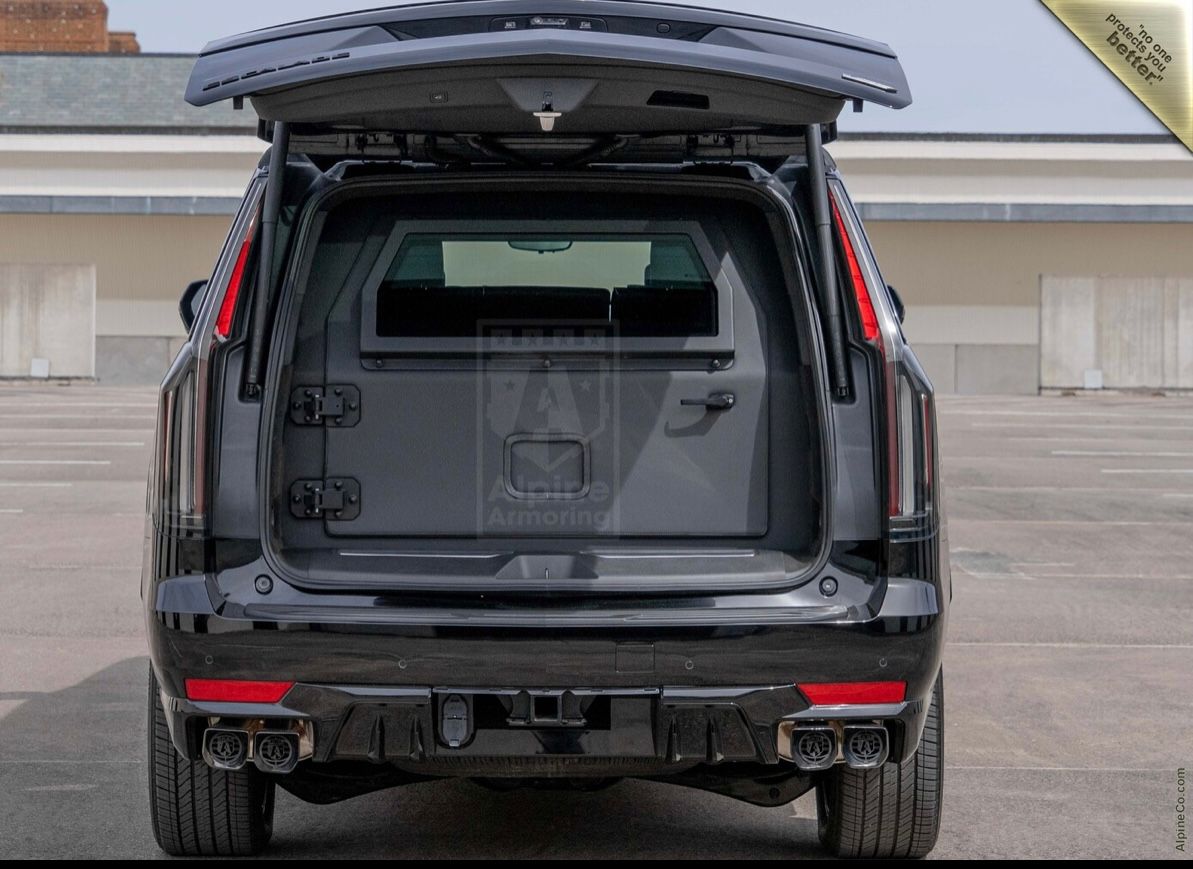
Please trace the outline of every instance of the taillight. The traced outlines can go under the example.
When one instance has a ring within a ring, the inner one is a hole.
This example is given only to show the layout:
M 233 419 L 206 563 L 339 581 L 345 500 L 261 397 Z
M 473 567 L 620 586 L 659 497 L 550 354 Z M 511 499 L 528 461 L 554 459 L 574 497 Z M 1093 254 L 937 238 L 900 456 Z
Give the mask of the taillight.
M 230 337 L 239 300 L 246 296 L 253 279 L 248 266 L 258 221 L 256 216 L 262 185 L 255 179 L 246 198 L 246 206 L 234 224 L 211 287 L 223 294 L 214 296 L 218 305 L 213 322 L 210 307 L 205 306 L 191 339 L 174 362 L 161 387 L 157 439 L 157 454 L 150 480 L 150 509 L 162 533 L 191 538 L 203 535 L 206 531 L 208 430 L 213 350 Z M 231 251 L 237 252 L 235 260 L 228 260 Z
M 846 265 L 848 286 L 856 302 L 863 338 L 882 352 L 882 381 L 886 462 L 888 468 L 887 511 L 891 518 L 910 517 L 922 512 L 930 502 L 931 468 L 932 409 L 928 394 L 917 387 L 909 377 L 907 367 L 899 355 L 902 342 L 898 326 L 866 247 L 857 240 L 862 238 L 860 224 L 840 192 L 834 188 L 832 198 L 833 214 Z
M 864 339 L 870 342 L 878 342 L 881 335 L 878 319 L 868 291 L 856 250 L 843 221 L 835 196 L 831 200 L 837 230 L 842 243 L 852 289 L 859 311 Z
M 237 305 L 242 293 L 246 279 L 246 271 L 256 227 L 256 217 L 254 217 L 247 229 L 243 238 L 235 265 L 224 293 L 215 327 L 215 336 L 222 341 L 230 336 Z
M 253 681 L 203 679 L 185 679 L 186 696 L 189 700 L 203 702 L 263 703 L 271 704 L 280 702 L 294 685 L 294 682 Z
M 905 370 L 898 378 L 899 469 L 900 477 L 900 509 L 897 515 L 904 517 L 922 514 L 931 509 L 936 468 L 936 425 L 934 404 L 931 395 L 917 386 Z
M 869 682 L 801 684 L 797 686 L 801 693 L 815 706 L 836 706 L 902 703 L 906 696 L 906 682 Z
M 150 486 L 151 495 L 157 499 L 156 510 L 151 503 L 151 512 L 157 517 L 160 532 L 187 535 L 203 529 L 202 517 L 196 512 L 197 483 L 196 466 L 196 361 L 188 345 L 175 362 L 163 383 L 157 425 L 157 454 Z
M 898 473 L 900 479 L 898 493 L 899 509 L 891 515 L 909 516 L 916 512 L 915 476 L 917 467 L 916 457 L 918 440 L 917 424 L 920 411 L 917 407 L 918 397 L 907 377 L 899 375 L 897 382 L 898 465 L 891 473 Z

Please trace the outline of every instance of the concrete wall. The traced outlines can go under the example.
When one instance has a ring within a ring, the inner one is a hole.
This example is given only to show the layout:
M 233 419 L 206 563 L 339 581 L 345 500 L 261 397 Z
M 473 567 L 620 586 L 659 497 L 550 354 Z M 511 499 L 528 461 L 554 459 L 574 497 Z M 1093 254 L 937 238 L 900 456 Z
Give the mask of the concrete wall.
M 0 377 L 29 377 L 34 359 L 49 361 L 49 370 L 43 373 L 54 377 L 91 378 L 95 371 L 95 344 L 94 333 L 96 286 L 96 270 L 92 265 L 0 264 Z
M 1044 388 L 1081 387 L 1091 375 L 1109 388 L 1146 388 L 1193 389 L 1193 278 L 1066 277 L 1045 276 L 1042 283 L 1041 377 Z
M 961 222 L 871 222 L 866 225 L 886 280 L 896 287 L 909 308 L 905 331 L 940 392 L 981 393 L 1035 393 L 1040 387 L 1040 329 L 1041 279 L 1043 275 L 1128 275 L 1162 278 L 1193 278 L 1193 260 L 1189 245 L 1193 232 L 1188 224 L 1100 224 Z
M 1040 386 L 1040 284 L 1042 275 L 1088 276 L 1113 275 L 1165 278 L 1193 277 L 1189 224 L 1133 224 L 870 221 L 867 225 L 885 277 L 898 288 L 909 308 L 905 330 L 941 392 L 986 393 L 1034 393 Z M 96 271 L 97 376 L 109 382 L 155 382 L 161 377 L 183 333 L 176 302 L 187 282 L 208 276 L 230 223 L 229 216 L 0 214 L 0 263 L 94 264 Z
M 104 381 L 115 383 L 158 383 L 185 331 L 178 316 L 178 300 L 187 283 L 210 275 L 230 223 L 230 216 L 0 215 L 0 263 L 72 264 L 85 262 L 93 268 L 95 297 L 94 310 L 96 365 L 94 374 Z

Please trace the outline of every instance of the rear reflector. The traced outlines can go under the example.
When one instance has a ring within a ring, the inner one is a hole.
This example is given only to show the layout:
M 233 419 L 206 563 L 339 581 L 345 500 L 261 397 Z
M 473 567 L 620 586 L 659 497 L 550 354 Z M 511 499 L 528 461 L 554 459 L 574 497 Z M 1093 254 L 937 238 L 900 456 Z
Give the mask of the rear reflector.
M 250 222 L 243 241 L 220 308 L 216 324 L 216 335 L 221 340 L 225 340 L 230 336 L 237 305 L 245 280 L 245 275 L 255 231 L 256 219 Z
M 883 704 L 904 702 L 906 695 L 906 682 L 859 682 L 857 683 L 837 683 L 801 684 L 797 687 L 814 706 L 825 706 Z
M 858 307 L 864 337 L 867 342 L 877 342 L 880 336 L 878 320 L 871 300 L 853 243 L 846 229 L 834 196 L 832 205 L 837 231 L 842 244 L 850 276 L 850 280 Z
M 187 698 L 193 701 L 249 703 L 279 703 L 295 683 L 292 682 L 275 682 L 251 681 L 195 679 L 186 679 L 185 684 Z

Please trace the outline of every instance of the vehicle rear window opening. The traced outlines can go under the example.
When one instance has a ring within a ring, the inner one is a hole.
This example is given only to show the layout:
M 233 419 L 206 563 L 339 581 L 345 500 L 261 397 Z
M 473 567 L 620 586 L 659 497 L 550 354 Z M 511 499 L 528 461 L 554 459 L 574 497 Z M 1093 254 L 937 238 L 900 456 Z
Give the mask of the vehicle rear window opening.
M 547 238 L 510 233 L 473 234 L 413 234 L 406 236 L 377 292 L 375 335 L 380 338 L 450 337 L 463 338 L 560 331 L 642 338 L 704 337 L 718 335 L 718 291 L 691 238 L 683 235 L 579 235 Z

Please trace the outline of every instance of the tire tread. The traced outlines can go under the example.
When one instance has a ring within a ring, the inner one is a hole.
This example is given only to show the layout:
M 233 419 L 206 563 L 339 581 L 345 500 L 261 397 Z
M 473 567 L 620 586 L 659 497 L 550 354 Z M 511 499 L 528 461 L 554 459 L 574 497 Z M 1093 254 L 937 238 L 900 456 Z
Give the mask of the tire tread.
M 922 858 L 933 850 L 939 833 L 943 791 L 943 678 L 941 674 L 935 685 L 926 724 L 917 751 L 901 763 L 889 762 L 875 770 L 854 770 L 839 765 L 828 772 L 818 788 L 819 833 L 822 844 L 834 855 L 847 858 Z
M 202 762 L 189 762 L 175 750 L 161 703 L 157 681 L 151 671 L 149 680 L 148 777 L 151 822 L 155 838 L 162 850 L 171 855 L 192 857 L 209 856 L 239 857 L 256 855 L 266 847 L 272 832 L 273 794 L 275 785 L 254 768 L 230 772 L 212 769 Z

